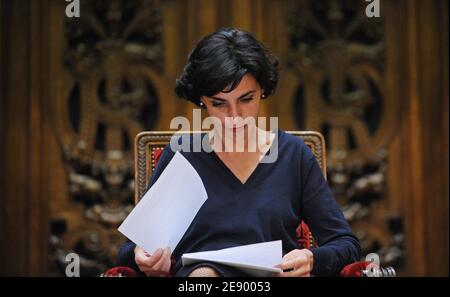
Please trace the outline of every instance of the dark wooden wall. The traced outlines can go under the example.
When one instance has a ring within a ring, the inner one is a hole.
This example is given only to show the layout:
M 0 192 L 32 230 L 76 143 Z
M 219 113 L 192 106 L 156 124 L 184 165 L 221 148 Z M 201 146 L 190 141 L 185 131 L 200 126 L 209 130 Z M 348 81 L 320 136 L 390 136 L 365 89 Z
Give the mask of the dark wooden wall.
M 69 222 L 68 230 L 76 230 L 86 223 L 79 215 L 84 212 L 80 205 L 70 200 L 66 165 L 61 152 L 61 145 L 72 134 L 64 132 L 61 106 L 75 80 L 64 67 L 64 1 L 0 0 L 0 159 L 0 275 L 46 275 L 50 272 L 49 256 L 52 252 L 49 243 L 51 221 L 63 218 Z M 448 275 L 448 101 L 448 1 L 399 0 L 382 2 L 386 34 L 385 98 L 388 105 L 395 109 L 388 127 L 392 135 L 384 144 L 387 151 L 387 185 L 385 199 L 371 206 L 376 219 L 362 222 L 359 228 L 367 228 L 391 214 L 400 215 L 403 221 L 405 241 L 405 263 L 401 270 L 402 275 Z M 285 14 L 287 5 L 295 5 L 297 1 L 255 0 L 243 1 L 205 0 L 183 1 L 156 1 L 162 19 L 163 55 L 161 70 L 151 66 L 146 70 L 153 83 L 161 101 L 160 113 L 154 129 L 167 129 L 171 118 L 177 115 L 192 116 L 192 105 L 176 99 L 172 91 L 173 83 L 185 63 L 186 55 L 199 38 L 221 26 L 236 26 L 250 31 L 272 48 L 285 65 L 288 51 Z M 287 99 L 296 82 L 294 76 L 287 70 L 281 80 L 278 94 L 263 105 L 262 115 L 279 115 L 281 128 L 288 130 L 299 129 Z
M 46 16 L 45 6 L 35 1 L 1 1 L 1 122 L 1 145 L 2 149 L 1 176 L 1 258 L 0 263 L 2 275 L 42 275 L 46 273 L 48 233 L 48 201 L 46 201 L 44 172 L 45 150 L 44 144 L 49 134 L 44 134 L 43 129 L 50 124 L 43 119 L 48 115 L 44 110 L 45 104 L 45 90 L 49 90 L 45 67 L 48 56 L 46 50 L 45 22 Z
M 400 86 L 403 96 L 409 99 L 404 107 L 405 114 L 400 127 L 399 147 L 402 163 L 401 195 L 405 202 L 407 246 L 411 260 L 409 266 L 411 273 L 418 275 L 448 275 L 448 251 L 448 163 L 448 131 L 449 127 L 448 112 L 448 1 L 407 1 L 403 12 L 398 12 L 405 15 L 406 25 L 402 50 L 407 60 L 404 71 L 405 79 Z

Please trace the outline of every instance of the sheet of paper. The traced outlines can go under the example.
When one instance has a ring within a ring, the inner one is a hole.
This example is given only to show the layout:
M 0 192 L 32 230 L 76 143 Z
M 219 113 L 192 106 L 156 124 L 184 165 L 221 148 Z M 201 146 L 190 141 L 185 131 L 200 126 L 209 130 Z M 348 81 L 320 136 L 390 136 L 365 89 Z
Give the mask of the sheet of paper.
M 266 242 L 240 246 L 218 250 L 193 253 L 187 253 L 182 255 L 182 262 L 183 266 L 199 262 L 206 261 L 214 262 L 232 266 L 256 276 L 269 276 L 275 272 L 281 272 L 281 269 L 274 267 L 282 262 L 282 244 L 281 239 L 277 241 Z
M 120 226 L 118 230 L 131 240 L 150 254 L 154 253 L 159 248 L 170 247 L 173 251 L 185 233 L 199 210 L 208 197 L 205 188 L 201 179 L 197 172 L 185 157 L 177 151 L 158 179 L 143 197 Z

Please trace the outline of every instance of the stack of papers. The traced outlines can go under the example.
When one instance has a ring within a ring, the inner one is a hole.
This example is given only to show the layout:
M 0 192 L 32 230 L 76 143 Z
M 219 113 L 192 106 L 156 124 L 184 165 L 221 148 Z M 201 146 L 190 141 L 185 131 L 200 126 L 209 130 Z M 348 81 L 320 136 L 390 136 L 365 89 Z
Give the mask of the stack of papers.
M 253 276 L 272 276 L 273 273 L 278 273 L 283 271 L 279 268 L 274 267 L 282 262 L 282 244 L 281 239 L 277 241 L 274 241 L 247 245 L 223 249 L 219 250 L 184 254 L 182 257 L 183 266 L 200 262 L 208 261 L 231 266 L 247 273 Z
M 177 245 L 187 230 L 199 210 L 208 197 L 206 190 L 198 173 L 189 162 L 177 151 L 167 166 L 158 179 L 139 202 L 121 225 L 118 230 L 136 244 L 152 255 L 158 248 L 170 247 L 173 252 Z

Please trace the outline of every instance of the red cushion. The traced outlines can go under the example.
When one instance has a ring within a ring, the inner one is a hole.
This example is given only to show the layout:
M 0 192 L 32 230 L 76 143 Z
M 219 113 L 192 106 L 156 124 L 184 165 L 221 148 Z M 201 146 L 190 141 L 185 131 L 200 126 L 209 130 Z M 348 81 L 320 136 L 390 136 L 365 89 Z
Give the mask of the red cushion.
M 310 230 L 308 226 L 305 222 L 301 221 L 299 225 L 296 230 L 296 234 L 297 240 L 298 243 L 300 248 L 311 248 L 311 239 Z
M 114 267 L 107 270 L 102 276 L 107 277 L 137 277 L 138 275 L 138 273 L 133 269 L 132 268 L 119 266 L 120 267 Z
M 344 267 L 340 273 L 340 276 L 343 277 L 361 277 L 362 275 L 362 271 L 366 269 L 367 267 L 371 262 L 366 261 L 362 261 L 360 262 L 356 262 L 348 265 Z

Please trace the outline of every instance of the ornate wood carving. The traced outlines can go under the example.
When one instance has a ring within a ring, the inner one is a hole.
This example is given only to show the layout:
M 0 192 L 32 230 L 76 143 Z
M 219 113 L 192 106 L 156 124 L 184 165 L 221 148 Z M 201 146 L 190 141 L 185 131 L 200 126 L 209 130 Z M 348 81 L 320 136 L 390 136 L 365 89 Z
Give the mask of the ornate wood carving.
M 161 23 L 158 1 L 93 0 L 81 2 L 81 18 L 65 19 L 65 30 L 66 48 L 64 52 L 64 64 L 73 82 L 57 113 L 57 123 L 64 123 L 58 134 L 66 172 L 70 203 L 77 211 L 65 215 L 63 209 L 52 221 L 52 235 L 51 239 L 52 259 L 54 269 L 65 265 L 63 255 L 70 251 L 77 252 L 81 258 L 81 275 L 92 275 L 100 273 L 109 266 L 114 265 L 117 251 L 124 238 L 118 233 L 117 228 L 133 207 L 134 184 L 133 179 L 133 138 L 139 131 L 154 129 L 158 117 L 159 97 L 149 72 L 161 74 L 163 65 Z
M 297 87 L 293 94 L 294 115 L 299 128 L 321 131 L 327 140 L 329 165 L 328 172 L 330 185 L 343 208 L 344 214 L 353 227 L 361 240 L 364 254 L 378 252 L 384 264 L 393 265 L 400 264 L 403 256 L 403 240 L 402 219 L 396 215 L 388 219 L 382 218 L 383 224 L 375 223 L 380 220 L 374 206 L 386 196 L 386 170 L 388 159 L 386 148 L 395 128 L 396 101 L 385 101 L 385 83 L 384 79 L 385 59 L 384 18 L 367 18 L 364 13 L 366 2 L 357 0 L 347 1 L 338 0 L 320 1 L 301 0 L 290 2 L 287 24 L 290 49 L 286 63 L 288 68 L 298 80 Z

